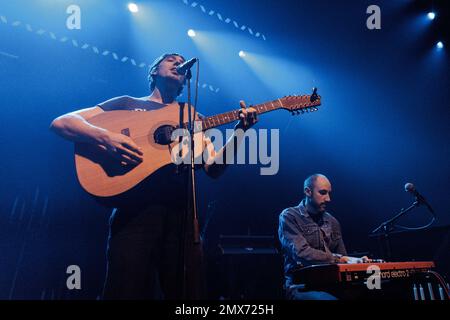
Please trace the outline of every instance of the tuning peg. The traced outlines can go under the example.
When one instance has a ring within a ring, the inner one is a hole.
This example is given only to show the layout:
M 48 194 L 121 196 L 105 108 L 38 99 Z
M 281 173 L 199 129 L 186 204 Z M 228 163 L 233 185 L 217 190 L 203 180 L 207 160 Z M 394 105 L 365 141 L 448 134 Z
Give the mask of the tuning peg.
M 315 86 L 313 89 L 313 92 L 310 98 L 310 101 L 313 102 L 318 99 L 317 89 Z

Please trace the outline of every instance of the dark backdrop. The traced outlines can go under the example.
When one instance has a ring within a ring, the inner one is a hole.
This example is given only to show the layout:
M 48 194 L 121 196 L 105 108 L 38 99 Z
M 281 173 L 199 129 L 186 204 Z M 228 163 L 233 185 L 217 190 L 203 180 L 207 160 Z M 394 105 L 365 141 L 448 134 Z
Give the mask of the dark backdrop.
M 0 90 L 1 104 L 0 133 L 2 145 L 0 192 L 0 299 L 41 299 L 96 298 L 100 292 L 105 270 L 105 250 L 109 212 L 82 191 L 77 182 L 73 167 L 72 145 L 48 131 L 49 123 L 59 115 L 124 94 L 143 96 L 148 94 L 147 67 L 162 52 L 179 51 L 188 57 L 197 56 L 202 60 L 199 111 L 207 115 L 237 108 L 239 99 L 245 99 L 248 104 L 271 100 L 284 95 L 309 93 L 312 86 L 318 86 L 324 103 L 319 112 L 296 117 L 280 111 L 262 116 L 256 128 L 280 129 L 280 168 L 277 175 L 261 176 L 256 165 L 229 167 L 221 180 L 213 181 L 200 172 L 198 180 L 199 206 L 202 219 L 210 212 L 207 235 L 214 250 L 220 235 L 276 235 L 278 215 L 285 207 L 296 205 L 301 199 L 303 179 L 309 174 L 319 172 L 328 176 L 333 184 L 333 200 L 330 210 L 341 222 L 346 244 L 350 252 L 365 252 L 369 250 L 368 232 L 409 204 L 413 199 L 402 190 L 405 182 L 413 182 L 435 208 L 437 215 L 436 225 L 449 225 L 450 152 L 448 47 L 437 51 L 435 44 L 440 38 L 448 46 L 448 7 L 445 1 L 433 1 L 438 19 L 429 23 L 424 17 L 432 1 L 375 1 L 381 8 L 382 30 L 366 29 L 366 9 L 373 1 L 202 1 L 205 12 L 197 5 L 179 0 L 142 2 L 141 16 L 132 16 L 126 9 L 126 1 L 61 1 L 54 3 L 37 1 L 0 1 Z M 82 8 L 82 30 L 68 30 L 65 25 L 67 5 L 77 3 Z M 66 290 L 66 267 L 72 264 L 80 265 L 82 272 L 82 291 Z M 418 208 L 401 222 L 414 226 L 425 224 L 430 218 L 425 208 Z M 185 36 L 188 28 L 197 29 L 198 37 L 192 39 Z M 238 23 L 239 28 L 218 18 L 216 13 Z M 243 60 L 236 54 L 239 50 L 249 52 Z M 213 201 L 215 212 L 206 210 Z M 427 245 L 431 248 L 437 244 L 430 241 Z

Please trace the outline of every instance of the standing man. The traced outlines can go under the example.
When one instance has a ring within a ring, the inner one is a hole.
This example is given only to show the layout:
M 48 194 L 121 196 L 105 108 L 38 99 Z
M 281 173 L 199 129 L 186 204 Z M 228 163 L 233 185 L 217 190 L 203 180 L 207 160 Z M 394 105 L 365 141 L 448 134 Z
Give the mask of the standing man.
M 183 241 L 183 218 L 187 216 L 192 217 L 192 212 L 187 206 L 187 180 L 189 170 L 179 170 L 179 172 L 164 171 L 158 178 L 156 187 L 148 190 L 142 195 L 143 203 L 130 204 L 113 210 L 110 220 L 110 231 L 107 252 L 107 272 L 103 295 L 103 299 L 175 299 L 186 298 L 190 299 L 205 298 L 201 257 L 201 245 L 193 243 L 193 230 L 192 219 L 186 219 L 186 241 Z M 184 88 L 185 77 L 177 72 L 176 67 L 186 61 L 180 54 L 170 53 L 158 57 L 150 68 L 148 78 L 151 92 L 149 96 L 138 98 L 127 96 L 122 96 L 110 99 L 93 107 L 72 112 L 56 118 L 51 125 L 51 129 L 64 138 L 71 141 L 98 145 L 123 166 L 138 166 L 143 160 L 143 150 L 128 136 L 89 124 L 89 119 L 101 113 L 116 110 L 127 110 L 139 112 L 150 112 L 157 109 L 181 108 L 183 104 L 175 101 Z M 234 127 L 246 130 L 256 123 L 256 110 L 252 108 L 247 109 L 241 100 L 241 119 Z M 217 177 L 223 174 L 226 164 L 213 162 L 202 166 L 210 177 Z M 234 147 L 238 146 L 242 139 L 235 134 L 219 152 L 209 149 L 211 157 L 223 157 L 231 145 L 230 141 L 234 138 Z M 180 277 L 184 265 L 188 277 Z M 181 279 L 185 279 L 185 289 L 181 290 Z M 183 256 L 187 258 L 186 262 L 180 261 Z
M 327 206 L 331 200 L 331 184 L 327 177 L 321 174 L 313 174 L 304 181 L 304 191 L 305 197 L 298 206 L 285 209 L 279 216 L 279 225 L 278 234 L 284 256 L 285 290 L 288 299 L 325 300 L 336 298 L 328 293 L 315 291 L 306 292 L 302 291 L 302 286 L 294 285 L 292 272 L 296 269 L 315 264 L 344 263 L 356 262 L 356 258 L 348 257 L 342 236 L 340 224 L 336 218 L 326 211 Z M 361 261 L 368 261 L 367 257 L 363 257 Z

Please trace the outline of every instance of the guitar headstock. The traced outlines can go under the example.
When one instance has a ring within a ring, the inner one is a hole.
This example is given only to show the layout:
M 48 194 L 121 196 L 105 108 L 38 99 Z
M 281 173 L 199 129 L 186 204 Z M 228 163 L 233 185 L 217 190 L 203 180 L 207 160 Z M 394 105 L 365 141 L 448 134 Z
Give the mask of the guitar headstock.
M 302 114 L 306 112 L 310 112 L 317 111 L 319 106 L 321 105 L 321 97 L 317 93 L 317 88 L 314 87 L 312 95 L 292 95 L 283 97 L 279 99 L 283 109 L 290 111 L 294 115 Z

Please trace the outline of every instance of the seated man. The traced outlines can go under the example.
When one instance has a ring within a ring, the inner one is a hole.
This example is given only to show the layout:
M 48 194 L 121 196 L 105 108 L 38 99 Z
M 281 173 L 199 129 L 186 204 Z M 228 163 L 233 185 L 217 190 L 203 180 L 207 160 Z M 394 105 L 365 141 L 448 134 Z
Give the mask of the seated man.
M 348 257 L 342 237 L 340 225 L 336 218 L 326 211 L 326 206 L 330 202 L 331 184 L 325 175 L 315 174 L 307 178 L 304 183 L 304 189 L 305 197 L 298 206 L 285 209 L 279 216 L 279 225 L 278 234 L 284 256 L 285 287 L 287 298 L 296 300 L 337 299 L 327 292 L 310 291 L 308 292 L 302 291 L 302 286 L 293 284 L 292 272 L 300 267 L 316 264 L 345 263 L 365 262 L 369 261 L 366 256 L 360 259 Z

